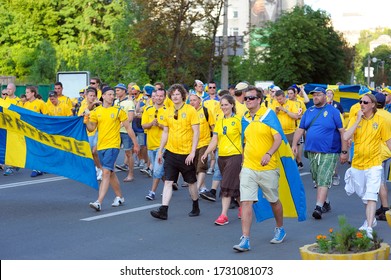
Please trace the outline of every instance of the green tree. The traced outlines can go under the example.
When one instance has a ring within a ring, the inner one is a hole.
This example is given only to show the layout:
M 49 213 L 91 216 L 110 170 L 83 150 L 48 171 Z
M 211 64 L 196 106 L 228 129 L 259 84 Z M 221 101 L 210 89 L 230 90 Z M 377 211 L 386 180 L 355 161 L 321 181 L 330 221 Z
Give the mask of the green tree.
M 308 82 L 317 83 L 334 84 L 339 81 L 347 81 L 349 74 L 349 70 L 353 56 L 342 36 L 334 30 L 331 24 L 330 17 L 322 10 L 314 11 L 308 6 L 303 7 L 296 7 L 292 12 L 286 13 L 275 23 L 268 23 L 266 28 L 258 30 L 256 34 L 260 35 L 259 43 L 265 47 L 261 51 L 262 59 L 264 62 L 260 76 L 265 80 L 274 80 L 275 83 L 283 87 L 286 87 L 293 83 L 304 83 Z
M 57 63 L 56 56 L 56 52 L 54 48 L 50 42 L 46 40 L 42 40 L 41 42 L 34 51 L 32 55 L 33 59 L 33 62 L 30 68 L 30 81 L 36 84 L 47 84 L 51 83 L 55 80 L 56 76 L 55 77 Z

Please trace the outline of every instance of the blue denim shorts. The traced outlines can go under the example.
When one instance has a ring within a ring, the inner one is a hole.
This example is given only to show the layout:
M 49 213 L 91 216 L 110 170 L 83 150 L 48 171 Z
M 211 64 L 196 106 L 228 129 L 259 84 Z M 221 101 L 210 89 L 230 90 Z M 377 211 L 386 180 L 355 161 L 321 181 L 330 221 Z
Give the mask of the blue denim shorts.
M 140 146 L 146 146 L 146 134 L 144 133 L 136 133 L 137 141 Z
M 161 165 L 160 163 L 159 165 L 157 157 L 159 148 L 155 150 L 148 150 L 148 156 L 151 162 L 152 164 L 153 162 L 153 179 L 162 179 L 165 173 L 164 172 L 164 160 L 162 157 L 163 161 Z M 164 154 L 164 151 L 163 152 Z
M 107 170 L 114 171 L 115 169 L 115 163 L 119 154 L 119 149 L 113 148 L 109 149 L 99 150 L 97 152 L 101 164 L 104 169 L 109 169 Z
M 133 148 L 133 142 L 127 133 L 120 133 L 121 141 L 121 143 L 123 150 L 132 150 Z
M 96 130 L 96 133 L 92 136 L 88 136 L 89 143 L 91 148 L 96 147 L 97 145 L 98 136 L 98 132 Z

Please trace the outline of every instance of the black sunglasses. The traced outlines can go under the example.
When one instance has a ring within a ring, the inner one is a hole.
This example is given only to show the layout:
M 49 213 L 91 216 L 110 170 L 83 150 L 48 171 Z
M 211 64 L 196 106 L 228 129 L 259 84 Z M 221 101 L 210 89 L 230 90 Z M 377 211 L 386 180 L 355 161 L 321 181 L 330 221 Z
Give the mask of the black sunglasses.
M 253 100 L 258 99 L 258 97 L 256 96 L 245 96 L 244 99 L 244 101 Z
M 90 82 L 91 85 L 95 85 L 97 83 L 95 82 Z
M 174 119 L 177 120 L 178 120 L 178 110 L 175 110 L 174 115 Z
M 372 103 L 372 102 L 360 100 L 359 103 L 362 104 L 362 103 L 366 105 L 370 103 Z
M 208 88 L 215 89 L 216 89 L 216 87 L 210 87 Z
M 155 110 L 155 113 L 154 118 L 157 118 L 158 110 Z

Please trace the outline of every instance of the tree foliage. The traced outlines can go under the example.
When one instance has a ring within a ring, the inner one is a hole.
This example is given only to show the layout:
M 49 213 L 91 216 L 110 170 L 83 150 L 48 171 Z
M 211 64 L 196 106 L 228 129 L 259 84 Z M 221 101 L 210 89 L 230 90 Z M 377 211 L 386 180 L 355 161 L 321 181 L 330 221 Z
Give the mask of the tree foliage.
M 353 56 L 351 51 L 344 40 L 341 35 L 336 32 L 331 25 L 329 16 L 323 11 L 314 11 L 308 6 L 296 7 L 292 12 L 286 13 L 275 23 L 268 23 L 265 28 L 256 31 L 260 45 L 264 46 L 259 52 L 264 63 L 259 73 L 260 78 L 264 80 L 272 80 L 276 83 L 284 87 L 288 86 L 293 83 L 306 83 L 306 82 L 331 84 L 341 81 L 345 81 L 349 75 L 349 70 Z

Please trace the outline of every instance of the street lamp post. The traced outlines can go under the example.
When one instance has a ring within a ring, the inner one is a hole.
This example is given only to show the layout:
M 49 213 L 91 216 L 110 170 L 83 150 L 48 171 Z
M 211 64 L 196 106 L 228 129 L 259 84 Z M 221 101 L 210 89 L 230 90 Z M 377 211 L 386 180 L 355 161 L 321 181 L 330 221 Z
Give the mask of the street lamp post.
M 371 69 L 371 62 L 376 63 L 378 59 L 375 57 L 374 57 L 371 59 L 370 55 L 368 55 L 368 59 L 367 62 L 368 60 L 367 71 L 367 83 L 368 87 L 370 87 Z

